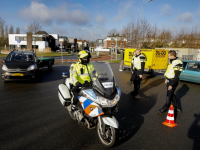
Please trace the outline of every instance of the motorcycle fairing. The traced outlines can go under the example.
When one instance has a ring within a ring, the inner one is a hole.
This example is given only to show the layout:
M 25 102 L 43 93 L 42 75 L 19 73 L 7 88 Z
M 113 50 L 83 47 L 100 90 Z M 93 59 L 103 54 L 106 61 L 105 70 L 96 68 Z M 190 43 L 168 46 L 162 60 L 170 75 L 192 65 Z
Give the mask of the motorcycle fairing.
M 97 100 L 97 96 L 96 95 L 92 89 L 88 89 L 90 90 L 83 90 L 83 93 L 90 97 L 92 99 Z
M 86 114 L 90 116 L 91 117 L 95 117 L 100 116 L 104 114 L 101 110 L 98 109 L 99 105 L 98 105 L 92 101 L 86 98 L 87 97 L 80 96 L 78 97 L 81 104 Z

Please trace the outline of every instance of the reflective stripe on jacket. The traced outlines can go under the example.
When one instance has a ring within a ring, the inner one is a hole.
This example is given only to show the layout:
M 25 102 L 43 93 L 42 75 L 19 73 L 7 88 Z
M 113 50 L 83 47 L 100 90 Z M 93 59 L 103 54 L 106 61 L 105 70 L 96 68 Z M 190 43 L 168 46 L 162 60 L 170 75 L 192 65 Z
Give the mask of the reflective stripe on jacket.
M 90 72 L 91 73 L 92 70 L 94 70 L 93 65 L 88 63 L 87 66 L 87 67 L 86 69 L 86 65 L 83 65 L 78 62 L 76 63 L 71 65 L 70 68 L 70 81 L 73 85 L 77 85 L 76 84 L 77 81 L 81 83 L 82 84 L 86 82 L 84 81 L 86 81 L 90 82 L 90 78 L 89 74 Z M 88 72 L 89 70 L 89 73 Z
M 133 71 L 135 69 L 140 70 L 141 68 L 141 62 L 145 62 L 146 61 L 146 57 L 142 54 L 141 54 L 137 56 L 136 55 L 134 56 L 133 57 L 131 61 L 133 68 L 132 67 Z
M 165 73 L 165 74 L 163 75 L 167 77 L 165 78 L 172 79 L 175 77 L 175 70 L 180 71 L 182 72 L 183 66 L 183 65 L 182 61 L 178 58 L 174 60 L 173 59 L 172 63 L 169 64 Z

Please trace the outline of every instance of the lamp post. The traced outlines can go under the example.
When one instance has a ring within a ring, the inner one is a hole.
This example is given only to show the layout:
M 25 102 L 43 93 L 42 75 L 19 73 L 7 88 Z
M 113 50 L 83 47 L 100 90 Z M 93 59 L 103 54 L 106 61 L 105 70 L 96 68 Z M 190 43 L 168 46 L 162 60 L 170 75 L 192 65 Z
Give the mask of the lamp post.
M 141 34 L 140 37 L 139 47 L 140 49 L 142 35 L 142 27 L 143 13 L 143 9 L 144 5 L 148 3 L 149 2 L 153 1 L 154 0 L 148 0 L 147 2 L 142 5 L 142 9 L 141 20 L 140 33 Z
M 81 29 L 83 30 L 87 30 L 91 32 L 91 46 L 92 44 L 92 31 L 88 29 L 84 28 Z
M 115 59 L 117 60 L 117 47 L 118 47 L 117 43 L 118 39 L 117 34 L 115 38 L 114 36 L 112 39 L 113 40 L 116 42 L 115 47 L 115 55 L 116 55 Z M 111 60 L 112 58 L 112 51 L 111 53 Z

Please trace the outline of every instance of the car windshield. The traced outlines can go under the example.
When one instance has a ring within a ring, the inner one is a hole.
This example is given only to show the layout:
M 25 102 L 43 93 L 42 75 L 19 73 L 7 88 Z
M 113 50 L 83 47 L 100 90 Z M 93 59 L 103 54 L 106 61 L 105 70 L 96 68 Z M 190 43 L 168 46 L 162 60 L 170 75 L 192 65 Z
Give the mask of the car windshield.
M 90 63 L 93 65 L 94 69 L 95 70 L 91 71 L 91 76 L 93 83 L 94 87 L 95 86 L 97 91 L 100 91 L 100 93 L 108 95 L 112 95 L 115 91 L 116 87 L 115 89 L 115 82 L 113 73 L 111 67 L 110 69 L 110 65 L 108 63 L 104 63 L 92 62 L 94 63 Z
M 6 61 L 21 61 L 19 62 L 25 61 L 23 62 L 30 61 L 34 61 L 34 58 L 32 53 L 20 52 L 16 52 L 18 53 L 15 52 L 13 53 L 12 53 L 9 55 L 8 56 L 6 59 Z

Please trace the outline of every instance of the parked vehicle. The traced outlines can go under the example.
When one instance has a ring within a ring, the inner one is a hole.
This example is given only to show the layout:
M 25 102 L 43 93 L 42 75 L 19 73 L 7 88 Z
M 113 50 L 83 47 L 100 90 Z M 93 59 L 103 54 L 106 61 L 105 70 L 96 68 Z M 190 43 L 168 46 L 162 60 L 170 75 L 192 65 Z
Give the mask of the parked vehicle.
M 55 61 L 54 58 L 42 57 L 43 58 L 38 58 L 37 63 L 37 65 L 39 68 L 48 67 L 49 70 L 52 70 L 52 66 L 53 66 Z
M 180 80 L 185 81 L 193 82 L 198 83 L 200 83 L 200 61 L 183 61 L 183 70 L 180 76 Z
M 2 78 L 5 81 L 3 82 L 18 80 L 22 80 L 37 79 L 39 74 L 40 68 L 44 67 L 48 67 L 51 70 L 54 63 L 54 58 L 42 58 L 38 59 L 33 51 L 20 51 L 14 50 L 12 51 L 11 51 L 3 62 L 3 64 L 1 72 Z
M 78 97 L 79 101 L 76 106 L 76 111 L 71 112 L 71 98 L 73 98 L 73 93 L 71 92 L 72 86 L 68 77 L 67 78 L 67 73 L 63 73 L 64 83 L 58 86 L 58 96 L 63 106 L 67 108 L 70 116 L 73 120 L 77 120 L 79 124 L 89 129 L 97 128 L 97 133 L 100 140 L 103 145 L 107 147 L 111 147 L 115 144 L 116 140 L 116 133 L 119 126 L 118 122 L 113 115 L 118 109 L 118 104 L 117 104 L 119 100 L 121 95 L 121 91 L 119 87 L 117 87 L 115 82 L 113 73 L 108 63 L 99 63 L 95 62 L 97 63 L 92 63 L 94 68 L 94 69 L 90 75 L 91 80 L 91 84 L 85 83 L 80 88 L 79 96 Z
M 141 53 L 145 56 L 146 56 L 146 60 L 147 59 L 145 64 L 145 68 L 147 69 L 156 71 L 157 70 L 167 69 L 168 57 L 168 50 L 161 49 L 157 50 L 159 49 L 141 49 Z M 125 48 L 124 57 L 124 68 L 122 69 L 130 68 L 131 66 L 131 60 L 134 54 L 134 52 L 136 49 L 129 48 Z

